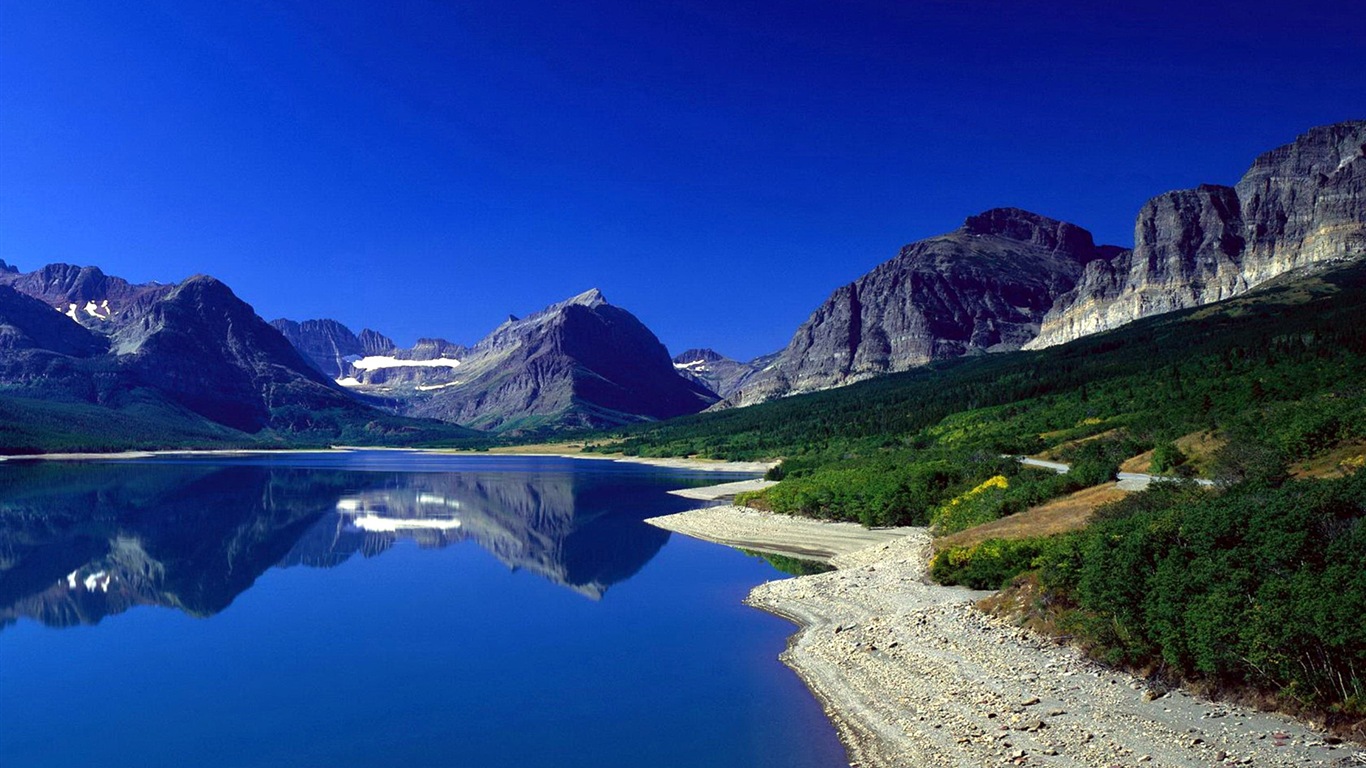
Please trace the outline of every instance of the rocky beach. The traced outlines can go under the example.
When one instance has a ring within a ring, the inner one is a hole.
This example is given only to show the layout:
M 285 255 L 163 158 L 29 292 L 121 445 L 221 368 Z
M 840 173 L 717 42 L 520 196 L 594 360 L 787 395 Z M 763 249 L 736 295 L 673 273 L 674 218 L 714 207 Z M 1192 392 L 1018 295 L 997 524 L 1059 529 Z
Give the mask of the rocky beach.
M 822 703 L 847 748 L 851 767 L 1036 765 L 1059 766 L 1366 766 L 1366 754 L 1360 747 L 1341 743 L 1289 718 L 1202 699 L 1186 692 L 1151 689 L 1146 681 L 1092 662 L 1076 650 L 978 611 L 974 603 L 990 593 L 932 585 L 926 576 L 931 540 L 925 528 L 868 530 L 862 542 L 841 526 L 728 507 L 715 507 L 654 519 L 658 525 L 696 537 L 770 551 L 812 556 L 813 526 L 833 534 L 822 558 L 837 568 L 828 573 L 769 582 L 752 590 L 747 603 L 791 620 L 800 627 L 782 655 Z

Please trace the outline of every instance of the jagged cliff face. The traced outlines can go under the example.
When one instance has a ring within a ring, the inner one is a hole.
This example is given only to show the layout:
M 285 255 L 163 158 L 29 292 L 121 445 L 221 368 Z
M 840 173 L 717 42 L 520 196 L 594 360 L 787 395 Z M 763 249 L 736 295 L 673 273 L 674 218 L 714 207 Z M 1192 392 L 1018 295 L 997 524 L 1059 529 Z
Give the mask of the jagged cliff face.
M 367 328 L 355 335 L 349 328 L 334 320 L 326 319 L 297 322 L 282 318 L 271 322 L 272 327 L 279 331 L 316 369 L 332 380 L 348 375 L 351 362 L 364 357 L 389 354 L 397 350 L 394 342 L 384 335 Z
M 1292 143 L 1261 155 L 1236 187 L 1206 186 L 1163 194 L 1145 204 L 1136 221 L 1134 249 L 1106 261 L 1090 264 L 1075 288 L 1059 298 L 1044 318 L 1039 335 L 1026 348 L 1042 348 L 1122 325 L 1147 316 L 1213 302 L 1237 295 L 1276 276 L 1301 267 L 1366 255 L 1366 120 L 1315 128 Z
M 474 346 L 466 347 L 441 339 L 422 339 L 412 348 L 348 360 L 338 382 L 357 393 L 382 398 L 402 413 L 432 418 L 481 429 L 503 430 L 614 425 L 637 420 L 668 418 L 701 410 L 717 400 L 709 389 L 678 374 L 661 342 L 629 312 L 607 303 L 599 291 L 591 290 L 524 318 L 511 317 Z
M 1111 246 L 1096 246 L 1090 233 L 1077 226 L 1017 209 L 996 209 L 969 218 L 959 230 L 905 246 L 898 256 L 851 284 L 841 287 L 802 325 L 777 360 L 744 382 L 725 405 L 745 405 L 785 395 L 843 385 L 882 374 L 905 370 L 935 360 L 971 354 L 1018 349 L 1037 334 L 1040 322 L 1057 297 L 1075 286 L 1087 263 L 1115 257 L 1121 250 Z

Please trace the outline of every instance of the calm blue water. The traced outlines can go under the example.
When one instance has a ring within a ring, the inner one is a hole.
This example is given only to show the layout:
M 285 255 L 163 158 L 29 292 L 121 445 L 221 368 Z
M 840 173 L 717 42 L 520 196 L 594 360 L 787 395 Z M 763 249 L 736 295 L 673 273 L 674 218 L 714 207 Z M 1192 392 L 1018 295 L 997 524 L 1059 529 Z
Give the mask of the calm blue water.
M 595 461 L 360 452 L 259 458 L 87 463 L 0 463 L 0 766 L 656 766 L 835 766 L 847 764 L 833 730 L 802 683 L 776 659 L 793 627 L 739 602 L 752 586 L 780 575 L 762 560 L 653 529 L 639 520 L 690 506 L 665 490 L 737 478 Z

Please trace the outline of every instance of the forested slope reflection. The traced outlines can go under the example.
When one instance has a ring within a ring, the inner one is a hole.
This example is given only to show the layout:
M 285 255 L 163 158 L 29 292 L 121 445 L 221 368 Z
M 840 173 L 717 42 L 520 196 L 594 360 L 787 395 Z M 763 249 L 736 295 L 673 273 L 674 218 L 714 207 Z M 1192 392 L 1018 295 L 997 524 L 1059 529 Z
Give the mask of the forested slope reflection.
M 355 555 L 381 555 L 402 538 L 431 549 L 470 539 L 512 569 L 524 569 L 598 600 L 611 585 L 631 577 L 661 549 L 669 534 L 639 522 L 645 516 L 684 508 L 688 503 L 664 493 L 667 483 L 657 476 L 560 472 L 384 472 L 242 464 L 108 462 L 104 463 L 8 462 L 0 470 L 0 627 L 26 616 L 50 626 L 92 624 L 137 605 L 162 605 L 202 617 L 221 612 L 271 566 L 332 567 Z

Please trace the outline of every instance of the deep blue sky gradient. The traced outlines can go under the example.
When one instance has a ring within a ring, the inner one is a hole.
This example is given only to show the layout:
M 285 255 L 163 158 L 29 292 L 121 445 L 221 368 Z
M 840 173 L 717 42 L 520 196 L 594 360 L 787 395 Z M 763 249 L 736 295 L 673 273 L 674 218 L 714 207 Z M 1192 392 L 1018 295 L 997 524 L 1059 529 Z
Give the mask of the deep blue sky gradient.
M 889 258 L 906 242 L 953 229 L 972 212 L 1009 204 L 1079 223 L 1107 242 L 1131 244 L 1134 213 L 1147 198 L 1171 188 L 1236 181 L 1257 153 L 1287 142 L 1312 125 L 1366 117 L 1366 40 L 1358 2 L 1149 2 L 1138 4 L 1001 2 L 391 2 L 89 3 L 0 0 L 0 257 L 27 270 L 55 260 L 97 265 L 130 279 L 172 281 L 202 271 L 224 279 L 265 317 L 333 317 L 357 329 L 372 326 L 407 344 L 423 334 L 471 344 L 512 312 L 521 315 L 594 286 L 645 321 L 674 352 L 701 344 L 743 358 L 776 349 L 833 289 Z

